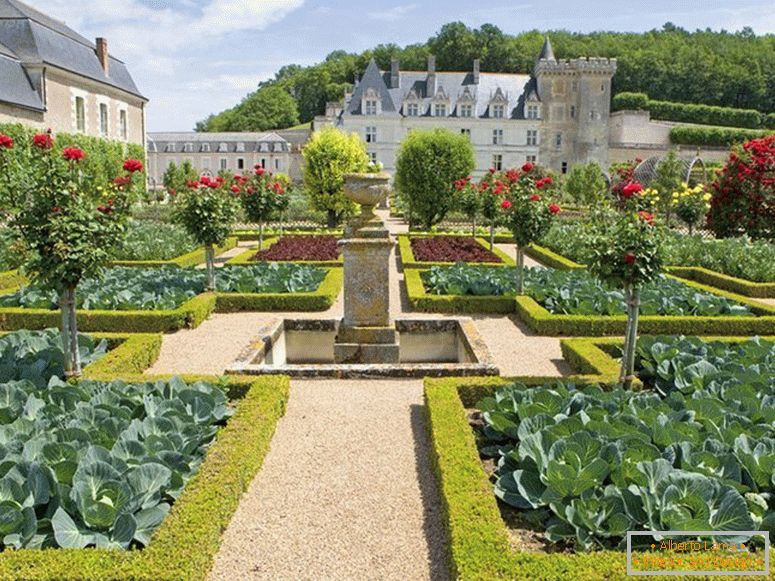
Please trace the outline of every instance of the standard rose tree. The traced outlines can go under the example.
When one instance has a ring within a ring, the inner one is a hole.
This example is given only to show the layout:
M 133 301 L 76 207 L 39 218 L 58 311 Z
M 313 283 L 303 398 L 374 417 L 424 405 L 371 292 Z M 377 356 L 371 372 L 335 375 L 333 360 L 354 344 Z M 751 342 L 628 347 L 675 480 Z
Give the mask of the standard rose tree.
M 654 214 L 638 209 L 642 190 L 640 184 L 631 182 L 622 192 L 627 192 L 623 198 L 624 207 L 621 212 L 610 214 L 592 225 L 586 243 L 589 247 L 589 257 L 588 266 L 591 273 L 613 287 L 623 288 L 627 310 L 627 322 L 620 380 L 622 386 L 630 388 L 634 379 L 634 368 L 640 308 L 640 291 L 642 286 L 657 279 L 662 270 L 661 241 L 660 231 L 655 225 Z
M 522 166 L 522 171 L 512 170 L 506 172 L 504 180 L 496 180 L 493 192 L 500 197 L 503 222 L 511 232 L 517 245 L 517 295 L 524 294 L 524 251 L 530 244 L 540 241 L 547 233 L 555 216 L 561 212 L 560 206 L 551 202 L 552 177 L 543 175 L 531 162 Z
M 266 222 L 280 215 L 284 209 L 285 189 L 282 183 L 274 179 L 274 177 L 261 166 L 256 166 L 253 177 L 249 179 L 237 178 L 240 183 L 236 190 L 240 195 L 242 206 L 248 219 L 253 223 L 259 223 L 259 252 L 263 249 L 264 229 Z
M 22 269 L 32 282 L 44 287 L 54 289 L 59 293 L 62 316 L 62 332 L 65 356 L 65 372 L 68 377 L 80 376 L 81 366 L 77 335 L 76 290 L 82 278 L 96 276 L 111 259 L 111 251 L 118 246 L 124 235 L 130 208 L 144 182 L 142 161 L 128 159 L 123 165 L 124 173 L 105 183 L 89 174 L 82 166 L 89 153 L 78 147 L 64 147 L 61 151 L 50 133 L 36 134 L 28 143 L 14 143 L 0 134 L 0 163 L 8 164 L 14 147 L 27 147 L 30 154 L 23 157 L 25 167 L 17 168 L 26 177 L 23 182 L 17 181 L 12 192 L 2 191 L 2 199 L 14 201 L 9 208 L 9 226 L 28 251 L 28 259 Z M 0 183 L 0 189 L 7 187 L 8 182 Z
M 236 220 L 239 204 L 238 199 L 242 192 L 245 178 L 237 177 L 229 181 L 222 177 L 210 178 L 205 176 L 198 180 L 190 180 L 182 192 L 175 197 L 175 206 L 174 215 L 177 222 L 181 224 L 196 241 L 205 247 L 208 290 L 214 291 L 216 287 L 215 280 L 215 246 L 224 244 Z

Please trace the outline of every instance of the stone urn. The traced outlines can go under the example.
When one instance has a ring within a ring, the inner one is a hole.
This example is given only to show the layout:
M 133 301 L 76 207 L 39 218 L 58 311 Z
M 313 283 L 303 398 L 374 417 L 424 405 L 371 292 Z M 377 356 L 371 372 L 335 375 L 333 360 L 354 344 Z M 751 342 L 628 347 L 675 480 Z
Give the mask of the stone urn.
M 353 237 L 357 232 L 359 237 L 386 237 L 387 233 L 382 223 L 374 213 L 375 208 L 387 199 L 390 189 L 390 174 L 384 173 L 370 173 L 362 174 L 349 174 L 345 175 L 344 195 L 361 206 L 361 214 L 350 221 L 345 231 L 346 237 Z M 376 229 L 384 233 L 384 235 L 377 235 Z

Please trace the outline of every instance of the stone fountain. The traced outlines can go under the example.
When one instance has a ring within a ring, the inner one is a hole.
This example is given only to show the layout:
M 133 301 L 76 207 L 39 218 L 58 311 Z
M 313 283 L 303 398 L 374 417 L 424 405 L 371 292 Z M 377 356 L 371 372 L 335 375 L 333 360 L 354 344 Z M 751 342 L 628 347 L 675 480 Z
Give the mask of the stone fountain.
M 479 375 L 496 375 L 500 373 L 471 318 L 417 319 L 400 319 L 393 321 L 390 314 L 390 261 L 395 242 L 374 209 L 389 193 L 390 174 L 348 174 L 344 189 L 346 196 L 360 205 L 361 213 L 350 221 L 340 242 L 344 259 L 344 315 L 342 319 L 271 319 L 257 331 L 257 336 L 232 365 L 227 369 L 227 373 L 256 375 L 279 374 L 305 378 L 429 377 Z
M 391 321 L 389 284 L 390 256 L 395 244 L 383 222 L 374 212 L 375 207 L 389 194 L 390 175 L 383 173 L 370 174 L 353 174 L 346 176 L 344 192 L 347 197 L 361 206 L 361 213 L 350 222 L 345 230 L 345 239 L 339 243 L 343 250 L 344 264 L 344 316 L 335 339 L 334 352 L 335 362 L 341 364 L 368 363 L 398 363 L 400 359 L 399 339 L 395 324 Z

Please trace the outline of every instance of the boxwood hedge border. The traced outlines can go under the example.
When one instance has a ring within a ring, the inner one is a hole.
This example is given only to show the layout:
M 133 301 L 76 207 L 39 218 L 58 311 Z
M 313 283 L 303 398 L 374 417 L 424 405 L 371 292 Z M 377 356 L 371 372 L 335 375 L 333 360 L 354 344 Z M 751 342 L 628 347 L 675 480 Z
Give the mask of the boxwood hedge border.
M 150 333 L 173 332 L 184 328 L 195 329 L 215 312 L 228 313 L 249 311 L 260 312 L 296 312 L 305 311 L 316 312 L 328 310 L 336 301 L 343 285 L 343 273 L 341 268 L 331 268 L 317 291 L 298 293 L 204 293 L 192 298 L 174 310 L 136 311 L 79 310 L 77 314 L 79 330 L 85 332 Z M 17 307 L 0 308 L 0 330 L 11 331 L 23 329 L 41 329 L 58 327 L 60 323 L 60 311 Z
M 196 250 L 173 259 L 160 261 L 130 260 L 120 260 L 111 262 L 112 266 L 128 267 L 149 268 L 171 266 L 183 268 L 198 266 L 206 261 L 205 248 L 200 248 Z M 215 248 L 216 256 L 238 247 L 238 237 L 229 237 L 224 244 Z
M 468 314 L 500 313 L 505 314 L 514 312 L 532 330 L 543 336 L 599 336 L 623 334 L 626 326 L 626 316 L 568 315 L 551 313 L 529 296 L 480 296 L 434 295 L 427 292 L 421 277 L 423 270 L 407 270 L 404 274 L 409 302 L 415 310 L 426 312 Z M 648 334 L 755 335 L 770 335 L 775 333 L 775 307 L 759 302 L 750 298 L 725 291 L 689 280 L 681 279 L 682 283 L 697 289 L 733 300 L 750 307 L 757 317 L 691 316 L 640 316 L 640 332 Z
M 453 266 L 455 262 L 422 262 L 415 259 L 411 246 L 411 240 L 419 238 L 444 237 L 466 237 L 461 235 L 445 234 L 400 234 L 398 238 L 399 253 L 403 269 L 425 269 L 437 266 Z M 509 256 L 504 252 L 494 247 L 492 252 L 500 258 L 502 262 L 498 263 L 474 263 L 478 265 L 492 267 L 511 267 L 515 266 L 515 259 Z M 484 238 L 476 237 L 475 240 L 484 248 L 489 251 L 489 243 Z
M 573 554 L 520 552 L 512 549 L 507 528 L 501 516 L 491 482 L 482 465 L 473 432 L 469 424 L 466 408 L 473 408 L 480 399 L 492 395 L 499 387 L 518 382 L 534 387 L 559 380 L 579 384 L 600 383 L 609 388 L 613 387 L 618 370 L 617 362 L 603 350 L 622 344 L 620 339 L 598 338 L 562 340 L 563 354 L 574 369 L 586 373 L 603 372 L 595 375 L 565 377 L 485 378 L 425 378 L 424 397 L 427 427 L 432 445 L 431 457 L 442 502 L 445 524 L 448 532 L 450 569 L 454 578 L 473 580 L 502 580 L 565 579 L 596 581 L 600 579 L 627 579 L 625 553 L 616 551 L 603 551 Z M 743 337 L 707 337 L 703 339 L 736 342 L 748 339 Z M 680 577 L 659 577 L 675 579 Z
M 262 263 L 252 259 L 258 251 L 258 247 L 253 247 L 243 253 L 225 262 L 225 266 L 250 266 Z M 290 263 L 307 265 L 325 267 L 343 267 L 344 261 L 342 254 L 339 259 L 335 261 L 305 261 L 301 260 L 283 261 L 277 261 L 281 263 Z M 281 240 L 278 238 L 270 238 L 264 241 L 264 247 L 267 249 Z
M 292 236 L 296 235 L 313 236 L 331 235 L 333 236 L 342 237 L 344 233 L 343 229 L 339 228 L 332 229 L 321 226 L 311 226 L 307 228 L 303 228 L 297 226 L 284 229 L 282 234 L 278 228 L 266 228 L 264 232 L 265 239 L 283 236 Z M 259 233 L 258 229 L 237 229 L 230 235 L 235 237 L 241 242 L 254 241 L 258 241 L 259 237 Z

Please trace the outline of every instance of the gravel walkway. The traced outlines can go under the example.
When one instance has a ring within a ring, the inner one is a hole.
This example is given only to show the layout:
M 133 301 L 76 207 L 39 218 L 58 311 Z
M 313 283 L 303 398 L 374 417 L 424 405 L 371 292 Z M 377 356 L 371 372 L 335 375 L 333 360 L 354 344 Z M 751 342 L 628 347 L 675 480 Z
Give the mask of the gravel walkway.
M 439 502 L 429 459 L 430 448 L 422 408 L 422 381 L 293 381 L 287 413 L 280 422 L 262 470 L 250 486 L 226 532 L 210 580 L 275 579 L 448 579 L 446 568 L 446 541 Z
M 775 298 L 772 298 L 768 299 L 755 299 L 766 304 L 773 306 L 775 306 Z

